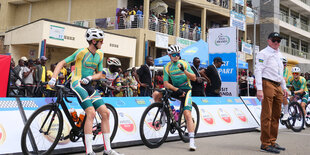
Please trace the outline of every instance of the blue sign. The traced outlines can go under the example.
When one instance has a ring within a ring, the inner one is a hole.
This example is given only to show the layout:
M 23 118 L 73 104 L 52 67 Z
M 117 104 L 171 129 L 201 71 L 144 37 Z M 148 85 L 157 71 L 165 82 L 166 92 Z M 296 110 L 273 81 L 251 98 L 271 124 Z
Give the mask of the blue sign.
M 246 16 L 242 14 L 238 13 L 234 11 L 231 11 L 230 14 L 230 26 L 235 27 L 236 27 L 240 30 L 245 31 L 246 23 Z
M 236 82 L 237 80 L 237 66 L 236 53 L 224 53 L 220 54 L 211 54 L 209 55 L 209 59 L 210 65 L 211 63 L 215 57 L 221 57 L 224 63 L 218 70 L 220 74 L 222 82 Z

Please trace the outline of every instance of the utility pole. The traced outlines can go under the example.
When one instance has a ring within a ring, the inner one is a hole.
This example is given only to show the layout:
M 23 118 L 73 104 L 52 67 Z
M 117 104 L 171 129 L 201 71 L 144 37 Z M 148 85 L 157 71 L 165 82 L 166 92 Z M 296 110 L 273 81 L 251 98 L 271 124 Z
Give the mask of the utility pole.
M 252 47 L 253 50 L 253 72 L 254 74 L 255 67 L 256 55 L 255 51 L 256 47 L 256 24 L 257 10 L 258 7 L 253 7 L 252 11 L 254 15 L 254 26 L 253 24 L 254 28 L 254 33 L 253 37 L 254 35 L 253 42 L 253 46 L 252 44 L 253 48 Z

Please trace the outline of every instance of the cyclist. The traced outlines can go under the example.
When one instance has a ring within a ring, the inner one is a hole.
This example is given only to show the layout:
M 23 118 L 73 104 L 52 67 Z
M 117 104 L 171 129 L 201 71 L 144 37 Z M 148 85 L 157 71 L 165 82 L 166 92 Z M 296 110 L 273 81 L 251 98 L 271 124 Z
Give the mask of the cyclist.
M 281 120 L 285 121 L 287 120 L 289 116 L 288 109 L 288 102 L 286 96 L 283 100 L 283 104 L 284 114 Z M 284 68 L 283 73 L 283 77 L 286 83 L 287 83 L 288 77 L 288 73 L 287 62 L 288 62 L 286 58 L 284 57 L 282 58 L 281 58 Z
M 194 141 L 194 124 L 192 118 L 191 112 L 192 108 L 191 91 L 191 82 L 189 81 L 194 81 L 196 80 L 196 76 L 192 70 L 188 62 L 184 61 L 185 60 L 180 60 L 180 47 L 177 45 L 172 45 L 168 48 L 167 52 L 171 60 L 171 62 L 167 63 L 164 67 L 164 79 L 163 77 L 165 89 L 166 88 L 174 91 L 171 95 L 173 97 L 179 99 L 184 106 L 184 113 L 187 124 L 187 128 L 189 132 L 190 143 L 189 147 L 190 151 L 195 151 L 196 147 Z M 162 95 L 159 91 L 155 91 L 153 94 L 154 101 L 157 102 L 161 102 Z M 168 82 L 171 80 L 171 83 Z
M 120 154 L 111 149 L 110 140 L 109 112 L 102 99 L 100 95 L 95 90 L 91 85 L 91 81 L 100 79 L 102 75 L 103 65 L 103 51 L 100 49 L 103 43 L 104 35 L 103 31 L 95 28 L 89 28 L 86 33 L 86 39 L 89 44 L 88 48 L 82 48 L 77 50 L 70 56 L 58 63 L 53 73 L 51 80 L 49 81 L 49 85 L 53 86 L 55 85 L 57 76 L 60 72 L 64 65 L 75 61 L 75 69 L 73 72 L 71 80 L 71 87 L 78 97 L 81 106 L 85 111 L 87 116 L 84 127 L 86 153 L 91 155 L 95 154 L 92 149 L 92 137 L 93 139 L 92 130 L 93 120 L 96 115 L 96 111 L 98 111 L 102 117 L 102 129 L 104 145 L 104 153 L 110 155 L 118 155 Z
M 105 82 L 103 82 L 96 88 L 98 89 L 104 93 L 106 97 L 111 96 L 113 95 L 108 93 L 109 92 L 107 88 L 111 89 L 112 90 L 116 90 L 116 92 L 119 92 L 120 90 L 121 84 L 120 77 L 118 72 L 121 65 L 121 63 L 119 59 L 113 57 L 109 57 L 107 60 L 108 68 L 103 68 L 101 80 L 105 79 Z M 117 87 L 114 87 L 115 86 Z
M 292 91 L 293 96 L 290 99 L 291 102 L 296 94 L 300 96 L 300 99 L 302 99 L 301 106 L 305 115 L 306 115 L 306 109 L 305 111 L 306 104 L 308 100 L 309 96 L 309 92 L 308 90 L 306 81 L 304 77 L 300 76 L 300 71 L 301 71 L 299 67 L 293 67 L 292 69 L 292 73 L 293 75 L 288 78 L 288 85 L 292 85 L 294 89 L 293 93 Z

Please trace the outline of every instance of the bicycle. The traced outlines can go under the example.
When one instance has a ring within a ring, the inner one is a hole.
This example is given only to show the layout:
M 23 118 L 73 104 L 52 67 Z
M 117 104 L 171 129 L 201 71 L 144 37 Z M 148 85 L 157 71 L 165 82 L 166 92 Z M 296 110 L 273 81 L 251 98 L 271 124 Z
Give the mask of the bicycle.
M 21 145 L 23 154 L 51 154 L 54 149 L 59 141 L 63 141 L 69 139 L 73 142 L 77 141 L 82 137 L 84 143 L 84 134 L 83 130 L 85 121 L 87 116 L 85 115 L 84 119 L 80 127 L 76 126 L 71 115 L 70 114 L 64 100 L 69 103 L 72 103 L 67 98 L 67 94 L 71 90 L 62 85 L 56 85 L 57 98 L 56 102 L 51 103 L 43 106 L 36 110 L 30 117 L 24 127 L 21 138 Z M 111 143 L 116 134 L 118 125 L 118 117 L 117 113 L 115 109 L 112 105 L 105 103 L 110 112 L 110 127 L 112 130 L 110 139 Z M 102 135 L 101 130 L 101 120 L 99 123 L 97 119 L 101 119 L 101 117 L 97 112 L 93 125 L 93 140 L 104 139 L 102 138 L 98 138 L 98 136 Z M 68 135 L 64 135 L 63 131 L 64 123 L 63 113 L 64 113 L 71 126 L 71 129 Z M 93 150 L 96 152 L 104 150 L 104 144 L 96 145 L 96 141 L 93 144 Z M 59 105 L 61 105 L 63 111 L 62 113 Z M 46 138 L 51 143 L 46 143 Z
M 306 113 L 305 122 L 307 127 L 310 127 L 310 101 L 308 101 L 305 108 L 306 108 Z
M 300 104 L 301 102 L 300 96 L 296 94 L 291 102 L 289 102 L 288 109 L 289 117 L 287 121 L 286 121 L 288 130 L 289 129 L 291 129 L 295 132 L 299 132 L 303 129 L 305 121 L 305 117 L 304 113 Z
M 140 136 L 143 142 L 147 147 L 152 148 L 156 148 L 163 144 L 167 138 L 169 130 L 172 135 L 177 129 L 179 135 L 183 142 L 189 142 L 188 132 L 187 130 L 186 121 L 184 117 L 183 112 L 184 105 L 181 104 L 180 109 L 180 113 L 177 120 L 175 119 L 170 105 L 169 100 L 174 101 L 171 97 L 172 90 L 164 89 L 163 90 L 159 90 L 163 95 L 162 99 L 162 103 L 153 103 L 146 108 L 142 115 L 139 128 L 140 130 Z M 192 101 L 192 115 L 195 127 L 194 133 L 196 134 L 198 130 L 200 119 L 199 121 L 200 116 L 198 106 Z

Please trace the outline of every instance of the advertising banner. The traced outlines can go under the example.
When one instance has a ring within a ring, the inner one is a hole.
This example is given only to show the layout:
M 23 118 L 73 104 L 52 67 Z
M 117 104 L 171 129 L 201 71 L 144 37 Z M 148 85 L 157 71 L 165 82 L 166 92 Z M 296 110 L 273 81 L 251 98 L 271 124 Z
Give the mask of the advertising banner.
M 156 32 L 156 37 L 155 46 L 161 48 L 167 49 L 168 47 L 168 35 L 163 33 Z
M 240 30 L 245 31 L 246 25 L 246 16 L 242 14 L 238 13 L 234 11 L 230 11 L 230 25 L 231 27 L 235 27 L 239 29 Z
M 208 42 L 209 48 L 209 52 L 210 54 L 215 53 L 229 53 L 236 52 L 237 50 L 237 32 L 235 27 L 228 27 L 226 28 L 219 28 L 209 29 Z
M 236 53 L 225 53 L 223 54 L 210 54 L 209 57 L 210 57 L 209 60 L 211 63 L 215 57 L 221 57 L 224 63 L 219 69 L 218 67 L 218 71 L 220 74 L 222 83 L 223 82 L 236 82 L 237 80 L 237 73 L 236 75 L 237 69 L 237 64 Z
M 64 38 L 64 32 L 65 28 L 63 27 L 52 25 L 50 25 L 50 31 L 49 38 L 58 40 L 62 40 L 63 42 Z
M 253 52 L 252 47 L 252 45 L 242 41 L 242 52 L 247 53 L 247 54 L 252 55 L 252 50 Z
M 178 37 L 176 37 L 176 44 L 180 46 L 181 49 L 186 48 L 186 47 L 195 43 L 197 42 L 192 40 L 191 40 Z
M 238 88 L 238 86 L 236 82 L 222 82 L 221 89 L 220 93 L 222 97 L 231 97 L 238 96 L 238 91 L 237 93 L 236 88 Z

